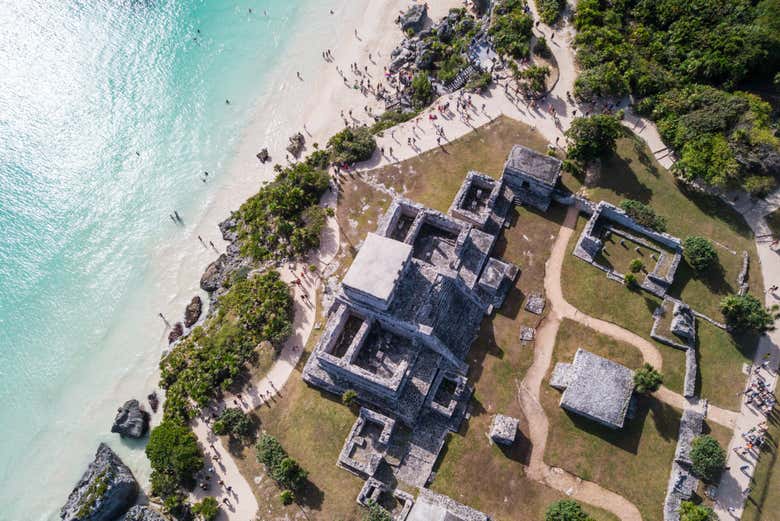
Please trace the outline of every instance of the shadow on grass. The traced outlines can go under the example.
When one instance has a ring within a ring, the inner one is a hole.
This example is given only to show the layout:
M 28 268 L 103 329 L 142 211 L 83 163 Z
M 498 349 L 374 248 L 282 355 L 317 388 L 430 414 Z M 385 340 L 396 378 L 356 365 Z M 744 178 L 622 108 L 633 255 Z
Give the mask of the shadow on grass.
M 735 293 L 735 288 L 726 280 L 724 268 L 719 264 L 710 268 L 707 272 L 699 274 L 682 258 L 675 275 L 674 283 L 669 292 L 671 296 L 679 299 L 684 289 L 691 280 L 699 280 L 706 286 L 709 291 L 717 295 L 726 295 Z
M 640 181 L 631 165 L 632 161 L 613 153 L 602 162 L 602 174 L 598 182 L 599 187 L 613 191 L 618 195 L 645 203 L 649 203 L 653 195 L 653 191 Z
M 706 214 L 719 220 L 728 225 L 730 229 L 742 237 L 750 239 L 753 235 L 751 230 L 740 214 L 731 207 L 726 204 L 717 196 L 701 192 L 675 180 L 675 184 L 680 191 L 693 203 Z
M 599 438 L 617 448 L 633 454 L 637 454 L 644 428 L 650 412 L 656 430 L 664 440 L 676 439 L 679 428 L 679 418 L 673 407 L 663 403 L 652 397 L 637 396 L 637 408 L 633 418 L 626 418 L 623 429 L 613 429 L 574 413 L 564 410 L 574 425 L 581 430 Z

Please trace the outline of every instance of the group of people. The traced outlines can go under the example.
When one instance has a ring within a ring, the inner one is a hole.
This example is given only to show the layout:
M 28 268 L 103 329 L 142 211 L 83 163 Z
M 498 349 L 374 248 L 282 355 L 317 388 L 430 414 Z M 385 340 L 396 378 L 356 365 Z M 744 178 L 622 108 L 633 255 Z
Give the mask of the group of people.
M 765 359 L 763 363 L 755 369 L 749 386 L 744 392 L 746 399 L 746 404 L 759 411 L 763 415 L 768 416 L 772 411 L 776 403 L 776 399 L 772 390 L 766 380 L 759 372 L 760 368 L 768 369 L 769 360 Z

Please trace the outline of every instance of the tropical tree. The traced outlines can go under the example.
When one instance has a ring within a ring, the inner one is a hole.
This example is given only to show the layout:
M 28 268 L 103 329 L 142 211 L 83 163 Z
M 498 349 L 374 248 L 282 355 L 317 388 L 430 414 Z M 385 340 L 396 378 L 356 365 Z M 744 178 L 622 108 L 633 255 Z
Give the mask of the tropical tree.
M 641 368 L 635 371 L 634 378 L 635 391 L 640 394 L 649 394 L 658 390 L 663 382 L 662 376 L 653 366 L 646 362 Z
M 680 516 L 680 521 L 717 521 L 717 518 L 714 512 L 711 508 L 704 505 L 697 505 L 690 501 L 683 501 L 680 506 L 679 512 Z
M 569 158 L 580 161 L 585 162 L 598 158 L 614 150 L 617 139 L 623 131 L 620 122 L 617 117 L 605 114 L 599 114 L 591 116 L 575 118 L 570 127 L 565 133 L 567 140 L 567 154 Z
M 692 470 L 694 474 L 703 479 L 710 482 L 717 480 L 721 473 L 726 463 L 726 451 L 723 449 L 715 438 L 709 435 L 703 435 L 695 438 L 691 445 L 690 457 L 692 462 Z
M 197 516 L 204 521 L 213 521 L 218 515 L 220 507 L 218 501 L 213 497 L 209 496 L 204 498 L 199 502 L 195 503 L 192 507 L 192 512 Z
M 704 237 L 696 236 L 688 236 L 683 242 L 683 249 L 686 260 L 691 267 L 696 271 L 701 273 L 709 269 L 718 262 L 718 258 L 717 253 L 712 243 Z
M 726 296 L 721 300 L 720 307 L 728 325 L 735 330 L 740 331 L 761 331 L 773 323 L 773 319 L 770 313 L 757 298 L 750 294 L 740 295 L 735 294 Z

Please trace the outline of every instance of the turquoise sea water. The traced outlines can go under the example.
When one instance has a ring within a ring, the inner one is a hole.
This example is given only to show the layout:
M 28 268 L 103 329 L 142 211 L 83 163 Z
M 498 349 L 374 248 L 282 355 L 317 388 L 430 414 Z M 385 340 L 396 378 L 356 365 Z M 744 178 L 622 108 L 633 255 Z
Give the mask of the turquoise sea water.
M 234 147 L 269 74 L 287 46 L 298 12 L 308 0 L 199 1 L 173 0 L 0 0 L 0 441 L 0 520 L 53 519 L 100 440 L 109 442 L 143 479 L 145 470 L 141 445 L 121 442 L 107 431 L 119 399 L 113 395 L 123 385 L 140 399 L 148 388 L 134 389 L 153 374 L 160 353 L 149 355 L 148 330 L 133 334 L 133 314 L 157 315 L 157 309 L 145 309 L 142 289 L 148 287 L 149 252 L 177 231 L 167 216 L 176 207 L 184 216 L 198 213 L 229 162 Z M 211 173 L 209 184 L 199 181 L 203 170 Z

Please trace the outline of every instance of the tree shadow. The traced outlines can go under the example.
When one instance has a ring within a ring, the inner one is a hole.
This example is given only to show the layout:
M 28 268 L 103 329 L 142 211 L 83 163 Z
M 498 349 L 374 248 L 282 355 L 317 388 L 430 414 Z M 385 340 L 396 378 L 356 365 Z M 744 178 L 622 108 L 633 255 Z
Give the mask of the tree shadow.
M 652 190 L 642 183 L 637 176 L 631 164 L 633 160 L 622 157 L 613 153 L 603 160 L 601 168 L 601 172 L 598 186 L 612 191 L 619 195 L 648 204 L 653 195 Z
M 698 273 L 689 265 L 687 261 L 683 258 L 679 264 L 678 268 L 675 274 L 674 282 L 669 291 L 670 295 L 681 300 L 681 295 L 688 283 L 692 280 L 696 280 L 702 282 L 707 288 L 711 292 L 717 295 L 726 295 L 736 293 L 730 282 L 726 278 L 726 273 L 720 263 L 713 266 L 704 273 Z
M 725 224 L 733 231 L 742 237 L 750 239 L 753 235 L 752 231 L 743 218 L 737 211 L 723 201 L 720 197 L 697 190 L 679 181 L 675 177 L 675 185 L 681 192 L 704 213 L 709 216 L 716 218 Z

